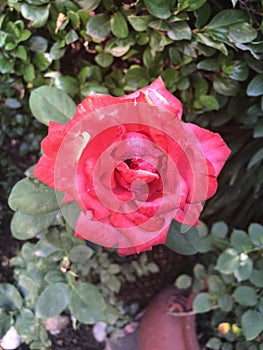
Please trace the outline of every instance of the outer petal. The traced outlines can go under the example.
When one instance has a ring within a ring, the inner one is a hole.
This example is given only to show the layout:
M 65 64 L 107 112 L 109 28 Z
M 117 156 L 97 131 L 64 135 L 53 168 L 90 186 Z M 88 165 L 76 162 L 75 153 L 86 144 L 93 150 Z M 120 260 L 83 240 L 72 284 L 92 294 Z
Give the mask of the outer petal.
M 55 184 L 54 183 L 55 179 L 54 168 L 55 165 L 53 160 L 44 154 L 40 159 L 35 168 L 33 172 L 35 177 L 39 179 L 39 180 L 53 188 L 55 188 Z
M 65 125 L 53 122 L 50 122 L 49 125 L 48 131 L 48 135 L 42 140 L 41 145 L 44 153 L 51 158 L 55 160 L 58 151 L 65 136 Z
M 152 105 L 158 106 L 158 107 L 166 109 L 170 111 L 181 119 L 182 115 L 182 105 L 180 101 L 172 94 L 167 90 L 161 77 L 158 77 L 153 83 L 148 86 L 141 89 L 131 94 L 121 97 L 123 99 L 134 99 L 138 102 L 146 102 Z
M 202 203 L 196 203 L 194 204 L 184 204 L 186 205 L 182 208 L 178 208 L 174 217 L 175 220 L 186 225 L 193 226 L 198 225 L 198 220 L 203 207 Z
M 125 248 L 120 248 L 118 249 L 118 253 L 121 255 L 127 255 L 138 254 L 142 252 L 152 250 L 152 247 L 156 245 L 163 244 L 165 244 L 166 239 L 168 231 L 169 230 L 164 230 L 162 233 L 150 241 L 149 241 L 144 244 L 138 245 L 133 247 Z
M 187 125 L 194 133 L 197 138 L 208 161 L 212 164 L 214 171 L 213 175 L 218 176 L 225 163 L 231 152 L 219 134 L 210 131 L 199 127 L 196 125 L 187 122 Z

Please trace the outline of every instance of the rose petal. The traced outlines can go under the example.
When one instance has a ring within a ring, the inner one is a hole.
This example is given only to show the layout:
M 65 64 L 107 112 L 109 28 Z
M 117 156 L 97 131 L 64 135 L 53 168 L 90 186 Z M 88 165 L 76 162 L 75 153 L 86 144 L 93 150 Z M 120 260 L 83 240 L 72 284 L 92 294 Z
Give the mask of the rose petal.
M 118 253 L 121 255 L 127 255 L 138 254 L 142 252 L 152 250 L 152 247 L 156 245 L 163 244 L 165 244 L 168 231 L 168 229 L 166 229 L 160 234 L 156 237 L 151 240 L 146 242 L 145 244 L 141 244 L 134 247 L 122 248 L 118 248 Z
M 54 179 L 55 181 L 54 161 L 50 158 L 44 154 L 43 154 L 39 161 L 38 162 L 33 172 L 34 176 L 44 183 L 48 185 L 53 188 L 55 188 Z
M 49 122 L 48 135 L 42 140 L 41 145 L 42 148 L 44 153 L 51 158 L 55 160 L 58 151 L 65 136 L 65 125 L 54 122 Z
M 214 170 L 214 174 L 212 175 L 218 176 L 225 163 L 231 152 L 231 151 L 227 146 L 221 136 L 217 133 L 212 132 L 208 130 L 201 128 L 196 125 L 187 122 L 187 126 L 193 131 L 199 142 L 201 146 L 205 156 L 209 161 L 212 165 Z
M 199 225 L 198 224 L 199 222 L 198 221 L 200 214 L 203 209 L 203 207 L 202 203 L 198 203 L 192 204 L 193 203 L 189 204 L 184 204 L 186 205 L 182 208 L 178 208 L 174 217 L 175 220 L 186 225 L 193 226 Z
M 179 118 L 181 119 L 182 115 L 182 105 L 180 101 L 172 94 L 167 90 L 161 77 L 158 77 L 153 83 L 148 86 L 141 89 L 131 94 L 121 97 L 121 99 L 129 100 L 132 99 L 138 102 L 145 102 L 158 107 L 169 110 Z
M 130 169 L 126 163 L 122 162 L 118 164 L 116 168 L 120 173 L 125 181 L 129 183 L 130 184 L 137 180 L 141 180 L 145 182 L 146 183 L 148 183 L 159 179 L 159 175 L 155 173 L 150 172 L 145 170 L 138 170 Z

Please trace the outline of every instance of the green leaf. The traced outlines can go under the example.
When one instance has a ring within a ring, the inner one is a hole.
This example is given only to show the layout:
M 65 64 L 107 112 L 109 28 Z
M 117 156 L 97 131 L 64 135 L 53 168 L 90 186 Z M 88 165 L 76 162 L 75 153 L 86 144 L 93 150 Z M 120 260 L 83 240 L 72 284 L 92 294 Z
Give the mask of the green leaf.
M 32 36 L 29 41 L 28 43 L 29 45 L 29 49 L 34 52 L 45 52 L 47 50 L 48 46 L 48 41 L 44 37 L 38 36 Z
M 240 87 L 239 83 L 233 80 L 222 77 L 215 77 L 213 81 L 213 86 L 214 90 L 220 94 L 227 96 L 236 96 L 240 89 Z
M 252 248 L 252 243 L 249 237 L 245 231 L 234 229 L 231 235 L 231 243 L 232 245 L 239 253 L 244 252 L 245 252 L 251 248 Z
M 14 61 L 12 60 L 7 59 L 4 57 L 2 58 L 0 58 L 0 72 L 1 74 L 5 74 L 11 72 L 14 66 Z
M 104 313 L 106 306 L 103 298 L 98 289 L 94 285 L 87 283 L 80 282 L 79 284 L 70 284 L 69 307 L 70 311 L 73 316 L 80 322 L 87 324 L 92 324 L 101 321 L 105 319 Z
M 111 28 L 110 27 L 110 18 L 105 14 L 98 14 L 92 17 L 91 17 L 87 24 L 86 31 L 86 33 L 92 37 L 93 38 L 100 40 L 104 40 L 110 32 Z
M 13 98 L 7 98 L 5 102 L 6 106 L 7 106 L 13 109 L 19 109 L 21 106 L 20 100 L 19 102 L 17 99 Z
M 103 86 L 98 84 L 99 83 L 87 83 L 82 87 L 81 92 L 83 96 L 86 96 L 94 94 L 109 94 L 109 92 L 107 88 Z
M 144 0 L 144 2 L 146 6 L 148 11 L 154 16 L 158 18 L 165 19 L 169 18 L 171 15 L 172 14 L 170 8 L 170 1 L 168 0 Z
M 31 214 L 35 215 L 44 214 L 57 210 L 59 206 L 55 191 L 51 188 L 44 184 L 30 178 L 26 178 L 19 181 L 13 188 L 9 197 L 8 204 L 12 210 L 19 210 L 25 214 Z
M 67 16 L 73 28 L 75 28 L 75 29 L 79 27 L 81 23 L 80 21 L 80 17 L 78 13 L 74 11 L 71 10 L 67 12 Z
M 192 283 L 192 277 L 188 275 L 184 274 L 182 275 L 180 275 L 176 280 L 175 284 L 177 288 L 182 289 L 186 289 L 190 287 Z
M 234 65 L 233 70 L 229 77 L 234 80 L 241 81 L 245 81 L 247 78 L 249 73 L 249 69 L 247 65 L 244 61 L 237 61 Z
M 90 258 L 94 253 L 94 251 L 89 247 L 85 245 L 76 245 L 70 250 L 69 255 L 69 259 L 73 262 L 83 263 L 90 259 Z
M 150 37 L 150 47 L 154 50 L 160 52 L 161 52 L 164 50 L 165 46 L 170 44 L 172 41 L 172 39 L 170 39 L 158 32 L 153 32 Z
M 35 76 L 35 69 L 33 65 L 33 64 L 30 63 L 30 64 L 25 65 L 24 68 L 23 73 L 23 77 L 26 82 L 32 82 L 34 80 Z
M 226 10 L 221 11 L 208 23 L 207 28 L 212 29 L 210 28 L 226 27 L 231 26 L 237 23 L 244 22 L 248 21 L 248 16 L 246 12 L 241 10 L 230 9 L 226 9 Z
M 29 100 L 29 104 L 32 112 L 36 118 L 42 123 L 48 125 L 49 121 L 52 121 L 64 124 L 75 115 L 76 106 L 72 99 L 63 91 L 53 87 L 41 86 L 32 92 Z
M 233 294 L 233 296 L 236 302 L 243 306 L 255 306 L 257 303 L 257 296 L 255 291 L 254 288 L 247 286 L 238 286 L 235 290 Z
M 253 244 L 258 247 L 263 247 L 263 226 L 259 224 L 255 223 L 251 223 L 248 229 L 249 236 Z
M 213 305 L 209 293 L 199 293 L 195 298 L 193 302 L 193 310 L 198 313 L 204 313 L 210 311 Z
M 79 89 L 79 83 L 77 79 L 73 77 L 69 76 L 59 76 L 54 79 L 54 84 L 58 89 L 62 90 L 68 94 L 74 95 L 78 93 Z
M 144 52 L 143 55 L 143 62 L 146 67 L 149 74 L 157 74 L 161 68 L 161 67 L 163 63 L 163 57 L 161 53 L 159 52 L 157 52 L 149 47 L 147 47 Z
M 49 16 L 49 6 L 37 6 L 31 5 L 26 2 L 22 4 L 21 9 L 22 16 L 27 19 L 31 21 L 32 21 L 32 27 L 38 28 L 44 26 L 45 22 L 46 23 Z
M 17 57 L 24 61 L 27 59 L 27 52 L 24 46 L 20 45 L 16 48 L 16 49 L 14 53 L 15 57 Z
M 22 31 L 19 38 L 18 37 L 18 42 L 22 42 L 25 41 L 31 36 L 32 32 L 30 30 L 26 29 L 24 30 L 22 30 Z
M 232 273 L 239 269 L 240 265 L 239 256 L 238 252 L 234 249 L 230 248 L 228 248 L 220 255 L 217 261 L 216 268 L 217 269 L 222 273 L 227 275 Z
M 21 310 L 21 312 L 17 315 L 16 319 L 15 328 L 20 336 L 25 340 L 30 340 L 30 341 L 35 338 L 36 326 L 35 317 L 33 313 L 30 309 L 25 308 Z
M 117 39 L 117 38 L 107 42 L 105 49 L 105 52 L 109 53 L 115 57 L 120 57 L 122 56 L 129 51 L 130 47 L 134 44 L 134 42 L 128 39 Z
M 46 53 L 39 52 L 35 54 L 32 61 L 33 63 L 41 72 L 46 70 L 51 64 L 52 63 L 52 59 L 50 56 L 50 54 Z
M 65 276 L 64 274 L 57 270 L 53 270 L 53 271 L 48 272 L 46 276 L 45 277 L 45 281 L 49 284 L 60 283 L 64 283 L 65 281 Z
M 212 337 L 207 341 L 206 345 L 206 348 L 216 350 L 222 349 L 221 348 L 222 343 L 220 339 L 216 337 Z
M 11 326 L 12 324 L 12 319 L 11 315 L 4 310 L 0 308 L 0 339 L 5 335 Z
M 95 58 L 96 63 L 100 66 L 104 68 L 106 68 L 110 66 L 113 62 L 113 56 L 111 54 L 107 53 L 102 53 L 98 54 Z
M 258 74 L 260 75 L 256 75 L 250 82 L 247 87 L 247 89 L 246 91 L 248 96 L 259 96 L 263 95 L 263 74 Z
M 74 42 L 78 40 L 78 38 L 79 38 L 77 33 L 75 32 L 77 31 L 72 30 L 68 32 L 65 39 L 66 40 L 66 44 L 69 45 Z
M 189 0 L 189 5 L 186 10 L 187 11 L 195 11 L 201 7 L 202 5 L 206 3 L 206 0 L 191 0 L 190 2 Z
M 180 254 L 186 255 L 190 255 L 198 253 L 199 240 L 199 236 L 198 231 L 195 227 L 190 227 L 179 223 L 173 220 L 169 229 L 165 245 L 174 251 Z
M 221 309 L 226 312 L 228 312 L 232 310 L 233 306 L 233 300 L 231 296 L 227 294 L 223 294 L 218 296 L 218 304 Z
M 226 223 L 222 221 L 220 221 L 213 224 L 211 230 L 211 235 L 212 233 L 213 237 L 223 239 L 225 238 L 228 232 L 228 227 Z
M 52 285 L 47 286 L 40 295 L 37 301 L 36 308 L 36 316 L 40 318 L 45 318 L 57 316 L 61 314 L 61 312 L 65 310 L 68 305 L 69 301 L 69 289 L 67 284 L 63 283 L 57 283 Z
M 263 288 L 263 270 L 256 270 L 256 269 L 252 271 L 250 278 L 251 283 L 253 283 L 256 287 Z
M 4 308 L 9 311 L 13 311 L 18 310 L 22 307 L 23 301 L 23 300 L 20 294 L 16 288 L 12 285 L 8 283 L 4 283 L 0 284 L 0 308 Z
M 113 293 L 118 293 L 120 290 L 121 286 L 121 282 L 118 277 L 114 276 L 115 275 L 110 275 L 107 281 L 107 285 L 111 291 L 115 292 Z
M 213 39 L 209 36 L 201 33 L 197 33 L 196 35 L 197 41 L 206 46 L 211 47 L 220 51 L 225 55 L 227 56 L 228 52 L 228 51 L 225 45 L 224 44 Z
M 150 16 L 139 16 L 131 15 L 127 17 L 128 20 L 131 25 L 136 32 L 141 32 L 146 31 L 149 23 L 152 19 L 152 17 Z
M 60 260 L 61 254 L 62 254 L 62 250 L 61 248 L 54 245 L 44 238 L 40 239 L 35 246 L 34 255 L 38 257 L 47 257 L 53 254 L 54 253 L 56 253 L 55 261 Z
M 217 294 L 218 295 L 223 293 L 219 293 L 225 290 L 224 285 L 224 284 L 221 278 L 217 275 L 211 274 L 213 275 L 208 275 L 208 287 L 209 293 L 213 294 Z
M 128 36 L 129 32 L 127 23 L 125 19 L 120 11 L 116 11 L 112 16 L 110 20 L 110 24 L 111 30 L 113 34 L 114 35 L 119 38 L 125 38 Z
M 28 3 L 34 5 L 38 5 L 36 6 L 40 5 L 50 2 L 47 0 L 27 0 Z M 17 0 L 13 0 L 16 2 L 17 2 Z
M 210 71 L 217 72 L 220 70 L 220 67 L 217 61 L 218 60 L 212 59 L 214 58 L 206 59 L 205 59 L 198 63 L 197 66 L 198 69 Z
M 48 228 L 54 220 L 56 213 L 53 212 L 41 215 L 30 215 L 22 213 L 18 210 L 14 215 L 11 222 L 11 227 L 12 235 L 16 238 L 21 240 L 25 240 L 30 239 L 34 237 L 41 232 Z
M 156 30 L 157 31 L 168 31 L 169 27 L 168 23 L 162 19 L 156 19 L 158 20 L 153 20 L 149 22 L 148 26 L 151 28 Z M 153 35 L 153 33 L 150 34 Z M 159 34 L 161 35 L 160 32 Z M 156 31 L 155 33 L 157 33 Z
M 198 29 L 199 29 L 206 25 L 210 17 L 211 13 L 211 6 L 210 6 L 207 1 L 205 4 L 195 11 L 195 13 L 196 19 L 195 24 L 197 28 Z
M 99 5 L 101 1 L 102 0 L 79 0 L 78 2 L 80 6 L 84 9 L 89 12 L 95 10 Z
M 204 95 L 200 97 L 200 101 L 204 107 L 205 107 L 209 110 L 218 110 L 220 108 L 219 103 L 215 97 L 208 95 Z
M 55 42 L 52 46 L 50 50 L 50 56 L 52 60 L 57 60 L 64 56 L 66 48 L 65 47 L 65 42 L 63 41 L 61 42 Z
M 38 292 L 39 288 L 38 284 L 31 278 L 25 275 L 20 275 L 19 278 L 18 284 L 21 291 L 26 301 L 35 302 L 38 296 Z
M 167 33 L 168 37 L 173 40 L 177 41 L 184 40 L 191 40 L 192 34 L 191 30 L 189 26 L 186 21 L 180 21 L 182 22 L 177 22 L 170 24 L 170 27 Z
M 4 47 L 6 42 L 6 40 L 8 36 L 8 34 L 1 30 L 0 31 L 0 48 Z
M 255 339 L 263 330 L 263 314 L 254 310 L 248 310 L 242 315 L 241 320 L 241 324 L 246 340 L 249 341 Z
M 203 280 L 206 276 L 207 274 L 206 269 L 203 264 L 198 263 L 196 264 L 195 265 L 193 269 L 194 276 L 198 279 Z
M 250 24 L 246 22 L 241 22 L 243 23 L 238 23 L 230 26 L 229 31 L 229 36 L 230 40 L 236 43 L 248 43 L 254 40 L 257 36 L 257 30 L 253 28 Z
M 234 271 L 234 275 L 238 282 L 246 280 L 250 278 L 253 268 L 253 262 L 249 257 L 247 254 L 243 253 L 241 254 L 240 255 L 240 265 L 238 269 Z

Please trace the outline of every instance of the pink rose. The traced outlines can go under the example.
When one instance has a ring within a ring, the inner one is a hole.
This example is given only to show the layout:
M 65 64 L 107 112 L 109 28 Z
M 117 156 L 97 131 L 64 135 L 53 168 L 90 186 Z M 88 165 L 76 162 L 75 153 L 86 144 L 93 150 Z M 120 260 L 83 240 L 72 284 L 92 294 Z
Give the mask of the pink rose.
M 172 218 L 187 225 L 196 225 L 205 200 L 211 197 L 217 190 L 217 177 L 230 153 L 229 149 L 219 135 L 192 124 L 181 122 L 182 110 L 181 102 L 167 91 L 160 77 L 151 84 L 127 96 L 119 97 L 98 94 L 89 96 L 78 106 L 75 116 L 66 125 L 50 122 L 48 135 L 42 142 L 43 154 L 35 168 L 34 175 L 42 181 L 57 190 L 65 193 L 63 203 L 76 202 L 81 209 L 74 227 L 77 236 L 107 247 L 117 247 L 119 252 L 126 255 L 151 249 L 153 245 L 164 244 Z

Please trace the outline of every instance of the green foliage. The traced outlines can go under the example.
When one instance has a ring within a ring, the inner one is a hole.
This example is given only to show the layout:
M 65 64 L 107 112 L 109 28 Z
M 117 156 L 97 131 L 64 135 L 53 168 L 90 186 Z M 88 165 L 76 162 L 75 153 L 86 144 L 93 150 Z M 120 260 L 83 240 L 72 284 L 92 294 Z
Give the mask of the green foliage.
M 165 244 L 172 250 L 180 254 L 189 255 L 191 255 L 197 253 L 199 244 L 198 232 L 196 228 L 183 225 L 173 220 L 170 226 L 170 227 Z
M 75 104 L 72 100 L 65 92 L 53 87 L 43 86 L 33 91 L 30 97 L 29 104 L 33 114 L 41 123 L 48 125 L 49 121 L 52 121 L 64 124 L 65 123 L 74 116 L 76 108 Z M 60 80 L 60 88 L 62 82 Z
M 194 267 L 193 272 L 194 279 L 186 275 L 182 275 L 177 278 L 175 283 L 178 288 L 188 288 L 192 286 L 193 291 L 197 294 L 193 302 L 193 310 L 198 313 L 205 313 L 210 311 L 210 330 L 204 330 L 212 336 L 207 341 L 206 347 L 210 349 L 237 349 L 244 343 L 246 349 L 255 346 L 262 346 L 263 319 L 262 296 L 261 290 L 262 278 L 263 226 L 253 223 L 248 228 L 248 232 L 241 230 L 229 230 L 224 222 L 216 222 L 209 231 L 203 224 L 199 227 L 200 242 L 199 249 L 201 254 L 199 261 Z
M 29 177 L 21 180 L 14 186 L 11 193 L 9 197 L 9 205 L 14 211 L 17 210 L 25 214 L 39 215 L 48 213 L 58 209 L 60 204 L 58 204 L 55 190 L 44 184 L 34 178 Z
M 15 269 L 15 286 L 8 284 L 0 284 L 0 309 L 4 322 L 0 322 L 0 331 L 3 336 L 10 325 L 14 324 L 16 329 L 26 342 L 30 343 L 30 349 L 49 349 L 50 343 L 47 334 L 42 323 L 45 319 L 67 313 L 71 315 L 76 322 L 91 324 L 102 321 L 109 324 L 109 333 L 114 333 L 116 328 L 123 326 L 129 319 L 124 310 L 124 304 L 117 299 L 117 295 L 124 281 L 135 281 L 137 276 L 143 276 L 156 273 L 160 270 L 155 263 L 148 261 L 146 254 L 142 254 L 138 260 L 129 264 L 124 262 L 118 263 L 119 256 L 111 251 L 106 252 L 100 247 L 87 245 L 85 241 L 75 238 L 71 229 L 64 220 L 58 208 L 59 197 L 56 197 L 55 192 L 31 176 L 29 170 L 28 177 L 18 182 L 10 194 L 9 203 L 16 211 L 11 224 L 13 236 L 23 240 L 35 237 L 35 243 L 26 242 L 17 256 L 13 258 L 11 262 Z M 72 205 L 66 205 L 62 210 L 69 210 L 74 217 Z

